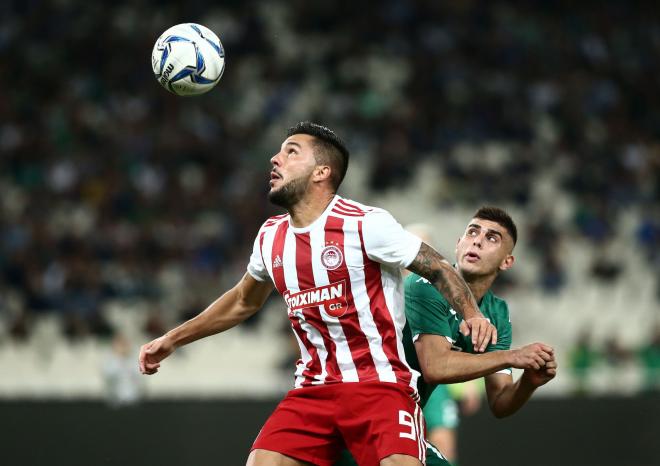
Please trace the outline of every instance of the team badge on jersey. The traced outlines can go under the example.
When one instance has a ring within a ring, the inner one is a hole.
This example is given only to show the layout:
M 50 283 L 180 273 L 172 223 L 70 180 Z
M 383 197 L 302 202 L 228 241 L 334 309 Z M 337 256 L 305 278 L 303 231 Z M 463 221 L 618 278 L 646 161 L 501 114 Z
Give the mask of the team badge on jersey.
M 321 255 L 321 261 L 324 267 L 328 270 L 334 270 L 338 268 L 342 265 L 343 261 L 343 256 L 342 252 L 340 248 L 334 245 L 328 245 L 322 250 Z

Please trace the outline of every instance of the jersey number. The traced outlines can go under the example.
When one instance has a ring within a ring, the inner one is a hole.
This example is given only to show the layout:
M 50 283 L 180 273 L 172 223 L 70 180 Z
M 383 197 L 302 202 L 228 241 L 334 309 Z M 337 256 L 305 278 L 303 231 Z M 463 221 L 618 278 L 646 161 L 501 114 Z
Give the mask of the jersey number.
M 399 424 L 405 428 L 404 431 L 399 433 L 399 437 L 404 438 L 408 438 L 412 440 L 416 440 L 416 427 L 414 421 L 413 416 L 407 412 L 403 410 L 399 410 Z

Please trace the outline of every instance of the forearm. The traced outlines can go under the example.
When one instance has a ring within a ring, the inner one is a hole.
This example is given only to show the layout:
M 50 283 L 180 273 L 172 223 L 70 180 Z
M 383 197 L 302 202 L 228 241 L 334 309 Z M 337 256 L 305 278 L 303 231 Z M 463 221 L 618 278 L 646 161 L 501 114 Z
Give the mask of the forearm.
M 170 331 L 166 335 L 171 339 L 174 346 L 179 347 L 205 337 L 220 333 L 233 327 L 248 318 L 258 310 L 258 307 L 246 305 L 242 300 L 237 289 L 233 288 L 225 293 L 206 308 L 203 312 Z
M 495 351 L 477 355 L 473 354 L 452 351 L 448 351 L 443 357 L 435 357 L 429 356 L 429 360 L 422 362 L 423 371 L 423 375 L 426 382 L 437 384 L 456 383 L 476 379 L 493 373 L 511 367 L 510 358 L 507 351 Z
M 468 286 L 458 272 L 439 253 L 429 246 L 423 243 L 416 258 L 411 264 L 408 269 L 426 279 L 437 288 L 440 292 L 447 300 L 453 309 L 459 313 L 466 320 L 473 317 L 481 315 L 473 295 Z
M 490 409 L 495 417 L 500 418 L 509 416 L 517 412 L 530 398 L 537 387 L 534 386 L 526 381 L 525 377 L 521 377 L 514 383 L 509 384 L 502 388 L 496 393 L 492 395 L 488 390 Z

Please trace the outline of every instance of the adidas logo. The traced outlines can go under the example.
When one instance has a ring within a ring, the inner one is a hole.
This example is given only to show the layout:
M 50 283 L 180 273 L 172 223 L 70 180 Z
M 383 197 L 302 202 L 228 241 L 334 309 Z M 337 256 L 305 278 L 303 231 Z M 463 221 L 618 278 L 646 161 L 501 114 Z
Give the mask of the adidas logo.
M 281 259 L 279 255 L 278 254 L 273 262 L 273 268 L 277 268 L 282 267 L 283 264 Z

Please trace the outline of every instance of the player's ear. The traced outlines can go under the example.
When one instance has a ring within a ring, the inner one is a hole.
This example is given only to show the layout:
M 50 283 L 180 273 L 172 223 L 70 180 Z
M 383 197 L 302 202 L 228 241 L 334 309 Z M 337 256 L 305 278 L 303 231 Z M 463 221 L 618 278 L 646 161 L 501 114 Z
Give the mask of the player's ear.
M 513 266 L 515 261 L 515 257 L 509 253 L 501 263 L 499 267 L 499 270 L 504 271 L 509 269 Z
M 313 181 L 322 181 L 326 179 L 330 179 L 332 172 L 332 168 L 328 165 L 317 165 L 314 170 L 313 175 Z

